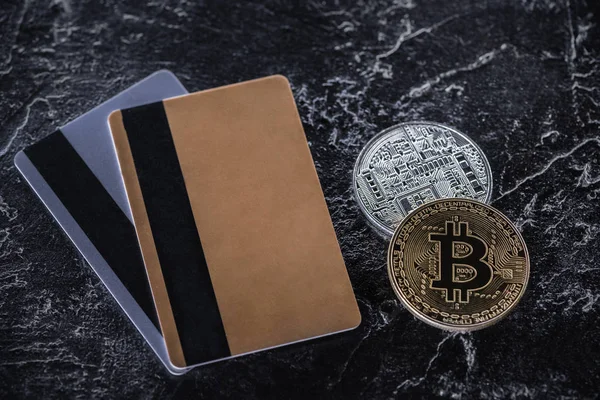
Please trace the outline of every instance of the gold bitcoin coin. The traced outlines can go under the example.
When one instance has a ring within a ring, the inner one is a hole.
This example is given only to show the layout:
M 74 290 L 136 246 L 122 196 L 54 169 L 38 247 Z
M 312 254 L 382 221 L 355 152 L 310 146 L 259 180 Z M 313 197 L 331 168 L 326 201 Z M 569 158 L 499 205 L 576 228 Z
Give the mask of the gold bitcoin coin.
M 424 204 L 408 215 L 395 230 L 388 251 L 388 274 L 395 293 L 410 312 L 423 321 L 439 328 L 456 331 L 468 331 L 484 328 L 496 322 L 508 314 L 516 305 L 525 291 L 529 277 L 530 262 L 525 242 L 515 226 L 501 213 L 488 205 L 469 199 L 441 199 Z

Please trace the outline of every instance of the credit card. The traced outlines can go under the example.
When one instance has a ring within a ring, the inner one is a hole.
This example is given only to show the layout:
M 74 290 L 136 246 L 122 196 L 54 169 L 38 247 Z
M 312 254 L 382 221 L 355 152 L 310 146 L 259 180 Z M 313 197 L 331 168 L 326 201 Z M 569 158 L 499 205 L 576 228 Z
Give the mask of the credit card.
M 180 375 L 188 370 L 174 366 L 170 361 L 159 326 L 147 278 L 117 160 L 107 121 L 109 114 L 115 110 L 154 102 L 188 93 L 172 72 L 163 70 L 153 74 L 97 107 L 62 127 L 37 143 L 18 153 L 15 158 L 15 165 L 99 277 L 171 374 Z
M 288 80 L 280 75 L 263 78 L 113 112 L 109 121 L 159 319 L 171 361 L 179 367 L 203 364 L 352 329 L 360 323 L 360 314 Z

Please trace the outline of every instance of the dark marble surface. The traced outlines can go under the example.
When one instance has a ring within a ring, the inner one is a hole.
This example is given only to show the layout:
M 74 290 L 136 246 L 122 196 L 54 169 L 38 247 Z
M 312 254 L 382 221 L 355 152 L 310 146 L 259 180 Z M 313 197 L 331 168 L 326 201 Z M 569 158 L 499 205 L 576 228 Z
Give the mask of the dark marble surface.
M 510 1 L 375 1 L 299 2 L 300 6 L 281 2 L 210 2 L 158 0 L 142 5 L 105 0 L 3 0 L 0 15 L 0 398 L 183 398 L 188 397 L 263 398 L 393 398 L 407 395 L 449 398 L 597 398 L 600 387 L 600 213 L 600 39 L 598 2 L 534 0 Z M 152 72 L 167 67 L 192 91 L 277 73 L 289 76 L 363 316 L 363 324 L 352 332 L 199 368 L 180 378 L 170 377 L 105 289 L 14 168 L 12 159 L 16 152 Z M 395 299 L 387 280 L 385 263 L 386 243 L 368 228 L 351 196 L 351 168 L 360 149 L 377 131 L 396 123 L 415 119 L 433 120 L 456 127 L 471 136 L 486 151 L 495 177 L 493 204 L 518 224 L 530 249 L 532 265 L 530 287 L 516 311 L 496 326 L 470 334 L 449 334 L 416 321 Z

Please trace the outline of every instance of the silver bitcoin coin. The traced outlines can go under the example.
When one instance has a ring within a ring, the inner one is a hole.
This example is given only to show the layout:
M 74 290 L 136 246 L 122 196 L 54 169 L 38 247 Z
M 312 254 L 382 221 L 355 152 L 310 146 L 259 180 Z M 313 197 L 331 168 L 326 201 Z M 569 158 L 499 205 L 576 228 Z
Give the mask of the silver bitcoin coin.
M 395 229 L 412 210 L 428 202 L 436 199 L 460 197 L 474 199 L 484 203 L 489 203 L 492 192 L 492 178 L 490 166 L 483 152 L 470 138 L 456 130 L 440 124 L 429 122 L 407 122 L 386 129 L 374 137 L 362 150 L 356 162 L 353 175 L 353 187 L 355 196 L 361 209 L 372 226 L 385 237 L 391 237 Z

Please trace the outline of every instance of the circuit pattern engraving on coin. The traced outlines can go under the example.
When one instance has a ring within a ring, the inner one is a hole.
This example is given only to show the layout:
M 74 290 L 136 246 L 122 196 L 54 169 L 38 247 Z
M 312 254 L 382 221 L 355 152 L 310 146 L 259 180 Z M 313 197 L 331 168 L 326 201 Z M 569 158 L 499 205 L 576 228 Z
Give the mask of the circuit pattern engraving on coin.
M 513 224 L 503 215 L 492 207 L 470 199 L 442 199 L 430 202 L 414 210 L 397 228 L 392 238 L 388 252 L 388 273 L 393 289 L 406 308 L 421 320 L 443 329 L 465 331 L 483 328 L 496 322 L 507 314 L 517 303 L 525 291 L 529 276 L 529 256 L 523 239 Z
M 491 170 L 486 158 L 480 148 L 465 135 L 451 128 L 439 124 L 427 122 L 408 122 L 387 129 L 376 136 L 367 144 L 357 159 L 353 176 L 353 186 L 358 203 L 371 224 L 385 236 L 391 236 L 395 228 L 406 215 L 419 206 L 435 199 L 460 197 L 474 199 L 487 203 L 491 197 L 492 187 Z

